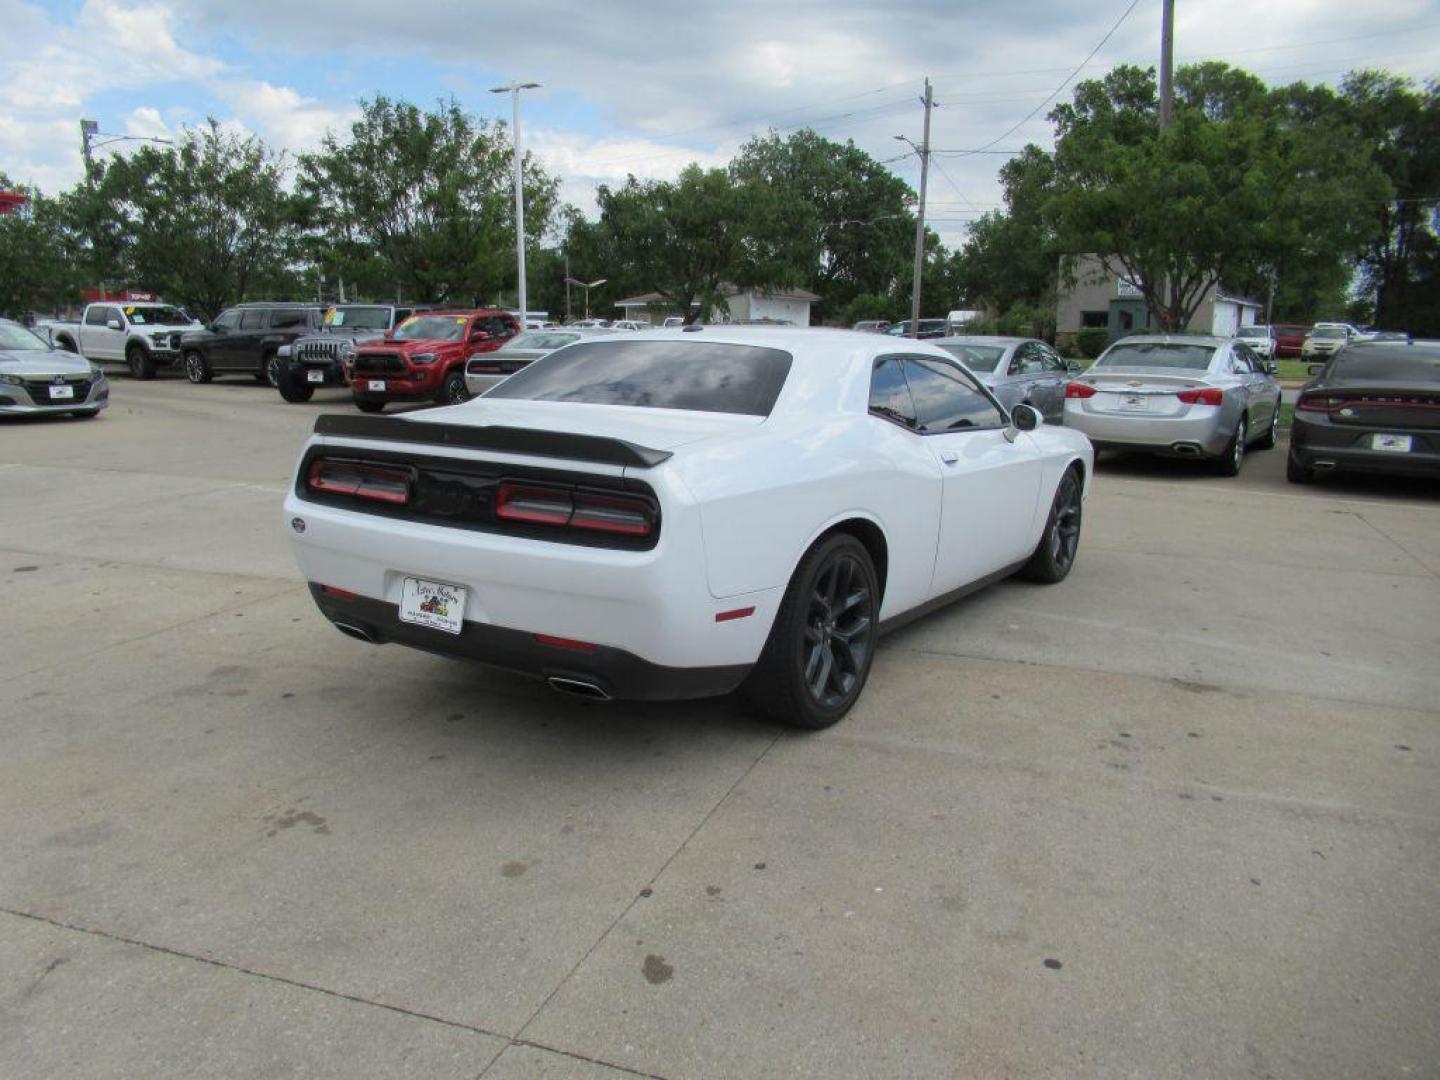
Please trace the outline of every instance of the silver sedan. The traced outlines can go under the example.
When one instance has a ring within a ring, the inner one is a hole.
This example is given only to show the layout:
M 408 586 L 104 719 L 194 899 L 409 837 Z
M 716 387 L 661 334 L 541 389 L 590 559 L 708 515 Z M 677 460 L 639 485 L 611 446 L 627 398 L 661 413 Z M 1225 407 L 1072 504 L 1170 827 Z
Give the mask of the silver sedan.
M 1088 370 L 1067 385 L 1064 404 L 1064 424 L 1087 434 L 1097 449 L 1136 450 L 1171 456 L 1213 459 L 1224 475 L 1237 475 L 1248 447 L 1269 448 L 1274 445 L 1279 424 L 1281 393 L 1265 362 L 1242 342 L 1218 337 L 1182 336 L 1133 336 L 1112 344 Z
M 56 348 L 21 325 L 8 319 L 0 319 L 0 415 L 41 414 L 67 414 L 82 418 L 92 418 L 108 406 L 109 384 L 100 368 L 72 352 Z
M 465 371 L 466 386 L 471 397 L 478 396 L 533 361 L 559 348 L 584 338 L 612 335 L 620 331 L 611 328 L 587 326 L 574 326 L 542 330 L 529 330 L 517 336 L 495 351 L 474 356 L 467 363 Z
M 1067 361 L 1046 343 L 1032 338 L 970 335 L 932 339 L 931 343 L 949 351 L 977 376 L 1008 411 L 1018 404 L 1028 404 L 1039 410 L 1047 423 L 1060 424 L 1062 420 L 1065 387 L 1072 371 L 1078 369 L 1078 364 Z

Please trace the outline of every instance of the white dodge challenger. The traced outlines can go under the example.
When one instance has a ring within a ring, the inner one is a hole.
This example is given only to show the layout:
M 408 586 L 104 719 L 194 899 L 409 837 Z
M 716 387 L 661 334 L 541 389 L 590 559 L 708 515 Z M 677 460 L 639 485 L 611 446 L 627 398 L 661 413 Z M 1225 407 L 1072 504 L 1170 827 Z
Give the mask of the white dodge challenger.
M 300 567 L 323 614 L 343 632 L 372 643 L 397 643 L 539 676 L 559 691 L 593 698 L 678 699 L 725 694 L 740 687 L 774 719 L 814 729 L 835 723 L 864 689 L 880 633 L 1010 573 L 1058 583 L 1074 565 L 1094 453 L 1083 434 L 1046 425 L 1028 405 L 1008 413 L 949 353 L 923 342 L 832 330 L 693 327 L 582 341 L 549 354 L 469 403 L 401 416 L 321 415 L 303 452 L 284 509 Z

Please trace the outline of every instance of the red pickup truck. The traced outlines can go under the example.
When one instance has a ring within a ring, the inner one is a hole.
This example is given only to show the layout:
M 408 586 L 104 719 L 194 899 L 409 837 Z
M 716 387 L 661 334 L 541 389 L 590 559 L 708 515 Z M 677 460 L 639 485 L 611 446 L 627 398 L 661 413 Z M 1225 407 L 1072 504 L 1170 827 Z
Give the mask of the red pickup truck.
M 356 406 L 364 412 L 379 413 L 390 402 L 429 400 L 442 404 L 457 404 L 469 398 L 464 375 L 466 361 L 472 356 L 496 350 L 522 329 L 517 318 L 506 311 L 491 309 L 474 310 L 428 311 L 411 316 L 380 340 L 373 340 L 357 346 L 349 367 L 350 382 Z

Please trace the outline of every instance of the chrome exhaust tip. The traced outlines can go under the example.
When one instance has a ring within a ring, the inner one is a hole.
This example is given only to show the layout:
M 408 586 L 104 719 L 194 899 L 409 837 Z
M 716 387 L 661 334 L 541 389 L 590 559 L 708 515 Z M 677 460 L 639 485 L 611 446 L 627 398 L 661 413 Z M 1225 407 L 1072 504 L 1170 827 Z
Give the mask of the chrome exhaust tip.
M 368 630 L 352 624 L 336 621 L 332 624 L 341 632 L 350 637 L 372 644 L 379 643 Z
M 1318 471 L 1333 471 L 1336 467 L 1336 462 L 1328 460 L 1317 460 L 1312 463 L 1312 468 Z
M 595 684 L 581 680 L 555 676 L 547 677 L 547 684 L 558 693 L 594 700 L 605 701 L 611 700 L 609 694 Z
M 1200 456 L 1202 451 L 1199 444 L 1186 442 L 1178 443 L 1172 445 L 1172 450 L 1181 456 L 1192 457 Z

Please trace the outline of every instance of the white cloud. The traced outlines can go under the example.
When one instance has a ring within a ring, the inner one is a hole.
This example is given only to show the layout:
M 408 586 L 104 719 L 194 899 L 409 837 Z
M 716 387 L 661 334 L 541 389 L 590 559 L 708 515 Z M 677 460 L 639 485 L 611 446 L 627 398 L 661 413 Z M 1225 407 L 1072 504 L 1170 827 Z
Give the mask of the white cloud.
M 262 134 L 271 142 L 293 152 L 311 149 L 318 145 L 328 131 L 344 132 L 359 113 L 357 108 L 333 108 L 313 98 L 305 97 L 289 87 L 277 86 L 265 81 L 216 81 L 213 85 L 216 94 L 230 106 L 236 119 L 249 128 Z

